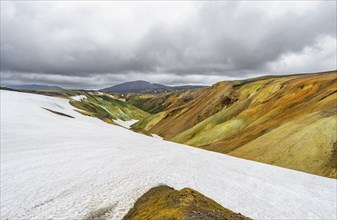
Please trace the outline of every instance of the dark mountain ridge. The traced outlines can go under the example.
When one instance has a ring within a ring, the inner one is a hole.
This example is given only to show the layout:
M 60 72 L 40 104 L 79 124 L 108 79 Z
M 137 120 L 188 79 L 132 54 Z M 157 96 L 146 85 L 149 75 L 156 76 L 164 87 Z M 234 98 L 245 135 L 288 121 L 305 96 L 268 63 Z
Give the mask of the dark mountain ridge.
M 151 83 L 146 81 L 140 80 L 136 80 L 138 81 L 133 81 L 115 85 L 113 86 L 102 89 L 100 91 L 104 92 L 115 93 L 151 93 L 149 94 L 158 93 L 169 92 L 177 90 L 186 90 L 196 88 L 206 87 L 207 86 L 193 85 L 172 86 L 161 85 L 163 84 Z
M 43 85 L 39 84 L 25 84 L 23 85 L 6 85 L 5 87 L 10 89 L 25 90 L 62 90 L 64 89 L 58 86 Z

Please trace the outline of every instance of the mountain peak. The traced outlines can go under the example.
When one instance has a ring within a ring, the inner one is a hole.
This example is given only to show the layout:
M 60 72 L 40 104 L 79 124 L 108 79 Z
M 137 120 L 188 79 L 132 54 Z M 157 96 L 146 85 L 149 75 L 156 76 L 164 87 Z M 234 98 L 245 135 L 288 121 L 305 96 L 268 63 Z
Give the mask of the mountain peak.
M 135 81 L 127 82 L 119 84 L 106 88 L 105 88 L 100 91 L 109 92 L 123 93 L 138 92 L 150 90 L 162 89 L 169 88 L 169 87 L 159 84 L 154 84 L 147 81 L 142 80 L 139 80 Z

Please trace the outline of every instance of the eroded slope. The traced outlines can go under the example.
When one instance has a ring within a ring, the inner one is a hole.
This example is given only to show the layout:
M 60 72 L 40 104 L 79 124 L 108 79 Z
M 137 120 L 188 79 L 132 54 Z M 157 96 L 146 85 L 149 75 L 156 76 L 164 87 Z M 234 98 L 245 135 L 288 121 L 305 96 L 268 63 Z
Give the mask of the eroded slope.
M 222 82 L 216 84 L 209 88 L 200 89 L 195 93 L 199 95 L 188 103 L 159 113 L 141 121 L 135 125 L 157 134 L 169 140 L 235 156 L 267 163 L 311 173 L 336 178 L 336 146 L 337 138 L 336 128 L 337 120 L 336 116 L 337 102 L 337 72 L 277 77 L 263 77 L 244 81 Z

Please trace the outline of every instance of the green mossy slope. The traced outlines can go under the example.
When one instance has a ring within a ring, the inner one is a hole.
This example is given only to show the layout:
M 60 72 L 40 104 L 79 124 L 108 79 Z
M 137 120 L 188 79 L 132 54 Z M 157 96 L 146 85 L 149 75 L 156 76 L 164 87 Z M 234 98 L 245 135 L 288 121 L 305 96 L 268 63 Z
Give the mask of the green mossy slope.
M 106 122 L 110 123 L 114 120 L 121 119 L 119 120 L 127 121 L 133 119 L 139 120 L 150 116 L 150 114 L 127 103 L 113 98 L 106 94 L 98 94 L 88 93 L 84 94 L 87 98 L 80 101 L 70 100 L 70 104 L 77 108 L 83 111 L 78 111 L 84 114 L 89 116 L 96 117 Z

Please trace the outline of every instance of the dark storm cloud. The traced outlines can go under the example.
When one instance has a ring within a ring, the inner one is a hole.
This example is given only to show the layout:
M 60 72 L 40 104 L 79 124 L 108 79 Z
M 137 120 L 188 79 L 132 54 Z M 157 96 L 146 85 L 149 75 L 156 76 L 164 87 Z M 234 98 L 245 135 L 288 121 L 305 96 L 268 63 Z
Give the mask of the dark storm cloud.
M 34 82 L 62 85 L 69 87 L 98 87 L 136 79 L 147 79 L 151 81 L 170 84 L 195 83 L 204 84 L 232 78 L 241 78 L 273 72 L 279 74 L 295 71 L 309 72 L 336 69 L 336 2 L 326 2 L 206 2 L 201 3 L 185 2 L 179 3 L 167 2 L 163 3 L 127 2 L 100 2 L 96 3 L 82 2 L 1 2 L 1 69 L 2 83 L 13 83 Z M 292 62 L 288 57 L 294 57 L 302 62 Z

